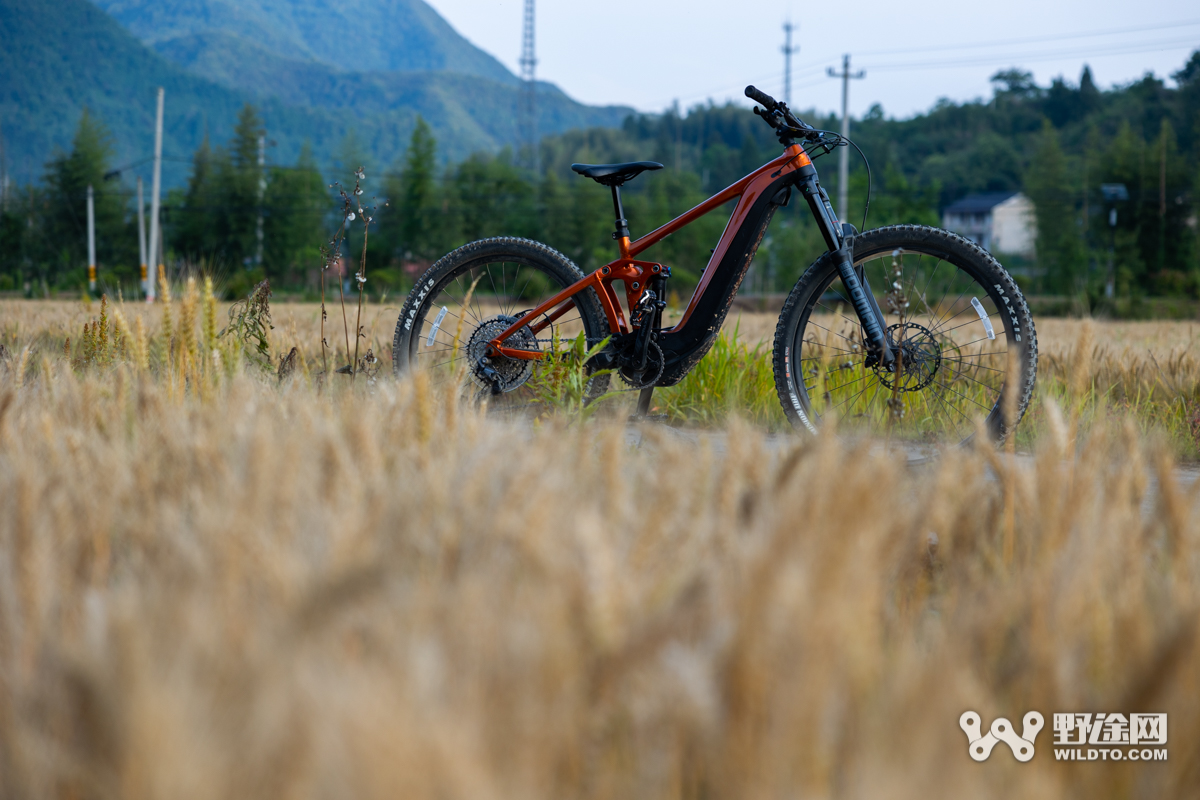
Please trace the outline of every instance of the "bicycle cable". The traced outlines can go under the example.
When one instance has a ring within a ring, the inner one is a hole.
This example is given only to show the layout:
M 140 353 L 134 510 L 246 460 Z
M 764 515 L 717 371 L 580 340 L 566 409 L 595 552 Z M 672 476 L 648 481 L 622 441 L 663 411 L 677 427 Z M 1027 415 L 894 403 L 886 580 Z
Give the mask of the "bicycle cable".
M 823 151 L 814 155 L 806 150 L 811 160 L 815 160 L 820 157 L 830 153 L 836 148 L 848 145 L 854 147 L 864 162 L 867 174 L 868 181 L 866 199 L 860 232 L 866 229 L 866 224 L 873 188 L 873 177 L 869 161 L 859 146 L 850 139 L 834 131 L 813 128 L 807 133 L 811 134 L 815 133 L 829 136 L 832 141 L 817 140 L 809 138 L 812 143 L 821 147 Z
M 860 231 L 866 231 L 866 224 L 872 192 L 872 174 L 868 159 L 860 148 L 851 140 L 847 137 L 844 137 L 846 141 L 858 151 L 864 162 L 867 174 L 868 181 L 866 199 Z

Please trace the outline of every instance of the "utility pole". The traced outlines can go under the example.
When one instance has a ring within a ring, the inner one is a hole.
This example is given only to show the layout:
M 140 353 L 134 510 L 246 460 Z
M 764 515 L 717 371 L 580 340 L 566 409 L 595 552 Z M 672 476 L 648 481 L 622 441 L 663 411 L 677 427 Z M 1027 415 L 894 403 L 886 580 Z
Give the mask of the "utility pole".
M 848 110 L 849 79 L 861 79 L 865 77 L 865 71 L 860 70 L 854 74 L 850 70 L 850 57 L 847 53 L 843 58 L 843 67 L 840 73 L 831 68 L 826 69 L 829 77 L 841 78 L 843 82 L 842 95 L 842 125 L 841 134 L 843 138 L 848 138 L 850 125 Z M 837 215 L 844 221 L 848 214 L 848 146 L 840 147 Z
M 152 179 L 150 233 L 148 253 L 152 262 L 158 262 L 157 267 L 162 268 L 161 259 L 156 259 L 156 254 L 161 252 L 160 232 L 160 200 L 164 99 L 164 89 L 160 87 L 157 94 L 157 103 L 154 158 Z M 153 302 L 156 296 L 156 284 L 157 270 L 152 270 L 152 274 L 147 277 L 145 290 L 147 302 Z
M 138 175 L 137 180 L 137 199 L 138 231 L 141 285 L 144 295 L 146 290 L 147 272 L 147 249 L 145 225 L 145 217 L 143 193 L 143 179 Z
M 525 0 L 524 9 L 522 48 L 520 63 L 522 85 L 521 98 L 521 134 L 530 150 L 530 165 L 535 178 L 540 174 L 540 158 L 538 137 L 535 70 L 536 66 L 535 47 L 535 0 Z
M 784 75 L 784 101 L 790 108 L 791 104 L 791 80 L 792 76 L 791 61 L 792 55 L 800 51 L 799 45 L 792 47 L 792 33 L 795 27 L 790 20 L 784 23 L 783 28 L 785 35 L 785 43 L 782 48 L 785 60 Z
M 94 294 L 96 290 L 96 269 L 95 236 L 94 194 L 93 187 L 90 183 L 87 187 L 87 214 L 88 276 L 89 292 Z
M 1115 243 L 1115 234 L 1118 221 L 1117 204 L 1125 202 L 1130 198 L 1127 188 L 1124 184 L 1101 184 L 1100 188 L 1103 200 L 1109 207 L 1108 219 L 1110 231 L 1110 242 L 1105 290 L 1106 298 L 1112 298 L 1115 293 L 1115 274 L 1114 265 Z
M 259 171 L 258 192 L 258 213 L 256 227 L 256 250 L 255 263 L 261 268 L 263 261 L 264 222 L 263 217 L 266 185 L 265 168 L 265 135 L 260 135 L 258 139 L 258 167 Z

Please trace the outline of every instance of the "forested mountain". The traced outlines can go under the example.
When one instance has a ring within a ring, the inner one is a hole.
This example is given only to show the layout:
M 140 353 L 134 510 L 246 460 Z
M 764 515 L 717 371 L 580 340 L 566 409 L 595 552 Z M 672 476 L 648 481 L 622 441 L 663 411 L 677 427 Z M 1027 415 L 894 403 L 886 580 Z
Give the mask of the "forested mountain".
M 244 44 L 250 43 L 282 59 L 316 61 L 340 71 L 370 72 L 385 71 L 453 72 L 516 86 L 517 80 L 498 60 L 468 42 L 422 0 L 94 0 L 136 37 L 173 60 L 181 52 L 209 51 L 236 55 Z
M 196 116 L 179 186 L 167 199 L 164 214 L 169 264 L 217 269 L 236 286 L 265 274 L 278 287 L 300 290 L 314 285 L 319 246 L 335 225 L 328 184 L 367 164 L 367 195 L 377 207 L 368 257 L 372 291 L 402 291 L 425 264 L 461 243 L 489 235 L 520 235 L 548 242 L 589 270 L 613 257 L 611 206 L 605 189 L 570 172 L 569 163 L 654 159 L 668 169 L 639 177 L 626 191 L 626 210 L 635 236 L 663 224 L 779 153 L 772 131 L 744 107 L 701 105 L 683 114 L 629 115 L 621 126 L 582 128 L 549 135 L 540 142 L 542 174 L 532 175 L 509 150 L 463 147 L 463 126 L 479 120 L 461 109 L 495 109 L 493 125 L 514 125 L 497 93 L 510 87 L 451 73 L 344 73 L 318 61 L 258 55 L 256 81 L 274 89 L 237 113 L 238 123 L 223 130 Z M 1038 86 L 1019 69 L 996 73 L 992 98 L 964 103 L 941 101 L 930 112 L 902 120 L 888 118 L 878 106 L 852 124 L 852 136 L 870 160 L 873 190 L 867 227 L 904 222 L 939 224 L 941 208 L 972 192 L 1023 190 L 1037 204 L 1037 259 L 1032 263 L 1000 254 L 1030 293 L 1085 299 L 1086 307 L 1102 307 L 1111 249 L 1118 298 L 1165 296 L 1200 298 L 1200 249 L 1195 218 L 1200 202 L 1200 50 L 1169 79 L 1150 75 L 1124 86 L 1097 88 L 1086 68 L 1078 79 Z M 47 286 L 76 287 L 83 273 L 82 192 L 88 180 L 102 186 L 101 277 L 110 286 L 127 285 L 136 271 L 129 184 L 104 183 L 101 176 L 118 161 L 119 149 L 106 144 L 106 128 L 119 143 L 122 118 L 97 107 L 75 130 L 73 144 L 47 167 L 45 183 L 11 198 L 0 225 L 0 287 L 45 280 Z M 776 217 L 745 286 L 750 291 L 785 292 L 823 248 L 802 204 L 795 202 Z M 674 289 L 685 293 L 697 279 L 727 218 L 718 211 L 659 244 L 648 256 L 672 265 Z M 128 35 L 118 30 L 130 64 L 150 71 L 146 88 L 170 77 L 169 93 L 217 98 L 230 115 L 250 93 L 203 82 L 141 48 L 134 57 Z M 417 94 L 438 110 L 427 119 L 385 129 L 370 126 L 391 106 Z M 868 175 L 856 153 L 851 153 L 849 221 L 861 225 Z M 262 134 L 282 140 L 269 157 L 266 198 L 258 199 L 257 140 Z M 836 196 L 836 154 L 817 160 L 826 187 Z M 261 212 L 267 237 L 261 265 L 256 260 L 253 229 Z M 315 111 L 288 104 L 300 96 L 324 97 L 330 108 Z M 1106 201 L 1101 184 L 1124 184 L 1128 200 Z M 304 130 L 313 147 L 282 139 L 283 130 Z M 837 119 L 802 112 L 813 124 L 836 130 Z M 179 61 L 205 64 L 212 49 L 200 48 Z M 138 127 L 148 131 L 152 98 L 139 110 Z M 298 115 L 296 129 L 281 124 L 284 112 Z M 29 82 L 49 94 L 57 81 Z M 67 70 L 65 85 L 85 80 Z M 300 63 L 308 72 L 290 85 Z M 105 59 L 83 47 L 84 58 Z
M 272 148 L 267 157 L 275 163 L 293 163 L 307 140 L 317 162 L 327 167 L 349 153 L 389 164 L 404 147 L 419 114 L 429 120 L 447 155 L 497 149 L 519 140 L 515 118 L 520 89 L 503 68 L 459 38 L 429 47 L 425 61 L 488 72 L 494 63 L 498 80 L 455 72 L 350 72 L 316 61 L 266 53 L 256 45 L 235 37 L 218 38 L 224 51 L 212 44 L 190 51 L 191 72 L 148 49 L 101 9 L 85 0 L 0 0 L 0 133 L 5 141 L 7 170 L 18 184 L 40 180 L 56 148 L 68 148 L 84 107 L 112 133 L 114 166 L 137 161 L 151 154 L 156 87 L 166 88 L 164 181 L 180 186 L 187 176 L 187 160 L 206 135 L 219 142 L 231 136 L 239 109 L 248 102 L 258 104 Z M 627 109 L 588 107 L 575 102 L 550 85 L 541 85 L 539 129 L 552 133 L 573 127 L 620 124 Z M 412 13 L 417 19 L 433 12 L 414 0 Z M 183 53 L 189 35 L 170 44 Z M 358 67 L 356 59 L 347 58 L 347 67 Z M 221 7 L 233 14 L 242 6 Z

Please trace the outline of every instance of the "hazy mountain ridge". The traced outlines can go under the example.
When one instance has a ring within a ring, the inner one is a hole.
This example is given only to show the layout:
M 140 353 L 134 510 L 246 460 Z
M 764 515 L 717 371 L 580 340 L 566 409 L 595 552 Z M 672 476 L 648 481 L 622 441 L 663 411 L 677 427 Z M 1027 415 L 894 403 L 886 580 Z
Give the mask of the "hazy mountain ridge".
M 218 144 L 230 136 L 238 109 L 248 101 L 260 106 L 272 142 L 268 161 L 291 164 L 307 139 L 323 168 L 335 161 L 349 133 L 378 166 L 391 165 L 404 149 L 418 113 L 426 117 L 438 139 L 440 155 L 458 159 L 475 150 L 494 150 L 519 140 L 515 114 L 520 88 L 517 84 L 450 72 L 346 72 L 314 59 L 279 56 L 235 35 L 210 33 L 170 36 L 158 45 L 192 67 L 188 70 L 149 49 L 97 6 L 83 0 L 0 0 L 0 132 L 5 137 L 7 169 L 18 184 L 38 180 L 56 148 L 68 148 L 82 109 L 86 106 L 112 131 L 117 166 L 144 159 L 152 153 L 156 87 L 166 88 L 164 180 L 180 186 L 189 168 L 187 162 L 206 133 Z M 573 127 L 619 125 L 629 109 L 579 105 L 552 86 L 541 85 L 540 130 L 549 134 Z
M 450 71 L 515 85 L 518 79 L 491 55 L 470 44 L 423 0 L 212 0 L 95 0 L 96 4 L 117 19 L 132 34 L 160 51 L 174 40 L 213 34 L 234 35 L 286 59 L 311 59 L 345 71 Z

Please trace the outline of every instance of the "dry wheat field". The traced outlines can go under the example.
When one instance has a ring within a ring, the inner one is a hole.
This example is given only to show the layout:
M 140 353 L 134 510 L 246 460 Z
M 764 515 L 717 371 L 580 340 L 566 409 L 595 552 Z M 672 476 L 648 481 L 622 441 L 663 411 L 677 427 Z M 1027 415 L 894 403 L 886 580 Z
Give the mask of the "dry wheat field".
M 1176 482 L 1176 442 L 1120 402 L 1158 385 L 1176 404 L 1194 400 L 1197 370 L 1188 325 L 1041 323 L 1047 392 L 1033 412 L 1030 459 L 980 446 L 914 469 L 880 450 L 799 436 L 767 448 L 764 427 L 732 413 L 721 451 L 648 428 L 637 447 L 613 415 L 583 420 L 549 414 L 532 425 L 490 415 L 422 379 L 332 375 L 319 381 L 319 312 L 311 306 L 275 306 L 269 363 L 219 331 L 228 319 L 192 285 L 167 308 L 113 305 L 68 303 L 0 302 L 0 732 L 0 798 L 930 798 L 1194 798 L 1200 795 L 1200 538 L 1196 492 Z M 1167 713 L 1166 761 L 1056 761 L 1052 713 Z M 977 764 L 958 719 L 970 709 L 985 721 L 1046 715 L 1032 761 L 1019 763 L 1005 743 Z M 386 364 L 395 310 L 373 304 L 364 311 L 365 343 Z M 291 375 L 279 378 L 277 357 L 298 347 Z M 1100 392 L 1111 398 L 1100 413 L 1085 400 Z

